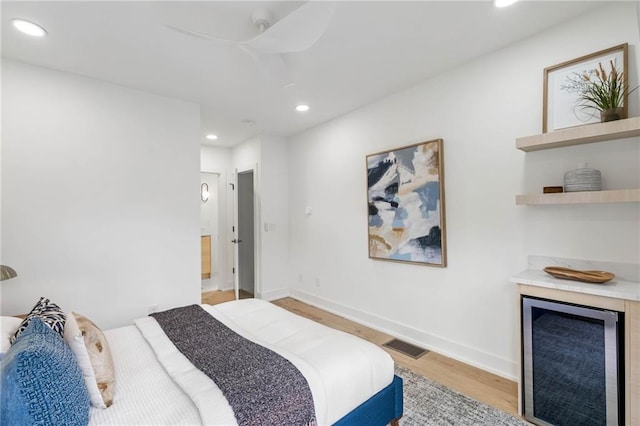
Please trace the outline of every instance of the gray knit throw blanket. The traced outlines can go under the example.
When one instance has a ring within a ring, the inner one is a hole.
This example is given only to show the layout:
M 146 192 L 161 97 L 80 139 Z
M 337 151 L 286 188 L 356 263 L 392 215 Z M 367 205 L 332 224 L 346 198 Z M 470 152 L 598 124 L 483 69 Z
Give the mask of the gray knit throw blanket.
M 212 379 L 221 390 L 233 409 L 238 425 L 249 425 L 262 426 L 269 425 L 317 425 L 312 394 L 305 378 L 291 362 L 278 354 L 237 334 L 212 316 L 198 305 L 192 305 L 152 314 L 172 342 L 192 364 Z

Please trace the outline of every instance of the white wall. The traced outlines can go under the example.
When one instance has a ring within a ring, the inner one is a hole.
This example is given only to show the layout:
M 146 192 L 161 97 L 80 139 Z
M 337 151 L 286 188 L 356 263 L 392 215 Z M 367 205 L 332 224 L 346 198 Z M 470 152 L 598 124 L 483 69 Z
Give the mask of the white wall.
M 289 224 L 290 220 L 289 203 L 289 157 L 287 139 L 275 136 L 262 136 L 261 161 L 261 225 L 262 269 L 262 298 L 270 300 L 288 296 L 290 284 Z
M 201 153 L 201 172 L 216 172 L 225 171 L 230 167 L 231 161 L 231 149 L 203 145 L 200 147 Z
M 640 256 L 639 205 L 515 206 L 515 193 L 540 192 L 543 185 L 561 185 L 563 173 L 585 160 L 602 170 L 607 188 L 639 187 L 640 183 L 638 138 L 525 154 L 515 148 L 515 138 L 541 132 L 543 68 L 627 41 L 631 44 L 630 60 L 631 84 L 638 83 L 638 31 L 634 3 L 612 5 L 483 58 L 292 138 L 289 147 L 290 162 L 291 270 L 292 295 L 506 377 L 516 377 L 516 287 L 508 281 L 511 275 L 527 268 L 527 255 L 536 254 L 637 263 Z M 366 154 L 435 138 L 444 138 L 446 212 L 448 268 L 437 268 L 371 260 L 367 258 Z M 631 98 L 631 113 L 638 116 L 638 92 Z M 305 215 L 305 207 L 312 207 L 312 215 Z
M 70 74 L 3 60 L 2 90 L 2 263 L 13 266 L 19 274 L 17 278 L 2 283 L 2 315 L 10 315 L 28 312 L 40 296 L 47 296 L 64 309 L 85 313 L 101 327 L 108 328 L 128 324 L 134 318 L 146 315 L 150 305 L 158 305 L 159 310 L 200 301 L 199 193 L 199 157 L 200 113 L 198 105 L 146 93 Z

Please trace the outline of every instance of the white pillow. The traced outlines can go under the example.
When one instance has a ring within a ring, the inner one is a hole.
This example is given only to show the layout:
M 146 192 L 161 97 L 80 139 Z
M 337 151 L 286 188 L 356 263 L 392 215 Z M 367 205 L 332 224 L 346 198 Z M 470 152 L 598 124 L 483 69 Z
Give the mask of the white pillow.
M 11 345 L 10 342 L 11 337 L 23 321 L 21 318 L 6 316 L 0 316 L 0 353 L 6 353 Z
M 113 403 L 113 389 L 115 376 L 111 354 L 106 338 L 100 329 L 93 323 L 85 317 L 71 311 L 67 316 L 64 332 L 64 338 L 74 354 L 82 372 L 89 394 L 92 406 L 99 408 L 107 408 Z

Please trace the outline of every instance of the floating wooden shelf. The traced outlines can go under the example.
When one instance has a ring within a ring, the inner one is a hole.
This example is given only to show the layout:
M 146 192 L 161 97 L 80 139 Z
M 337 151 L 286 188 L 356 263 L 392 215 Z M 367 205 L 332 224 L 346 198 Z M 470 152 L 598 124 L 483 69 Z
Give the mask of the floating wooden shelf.
M 633 117 L 627 119 L 614 121 L 603 123 L 597 123 L 573 127 L 548 133 L 518 138 L 516 140 L 516 148 L 527 152 L 569 146 L 640 136 L 640 117 Z
M 597 191 L 575 192 L 562 193 L 540 194 L 516 195 L 516 205 L 563 204 L 609 203 L 640 202 L 640 189 L 628 189 L 626 190 L 615 190 Z

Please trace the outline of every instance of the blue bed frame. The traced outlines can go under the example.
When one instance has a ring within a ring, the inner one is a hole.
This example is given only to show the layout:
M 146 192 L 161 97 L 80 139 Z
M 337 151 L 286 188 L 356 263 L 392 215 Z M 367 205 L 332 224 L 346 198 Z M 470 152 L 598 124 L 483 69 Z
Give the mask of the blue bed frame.
M 388 424 L 397 425 L 399 420 L 403 413 L 403 380 L 399 377 L 395 375 L 392 383 L 373 396 L 339 420 L 332 426 L 357 426 L 361 425 L 372 426 L 383 426 Z

